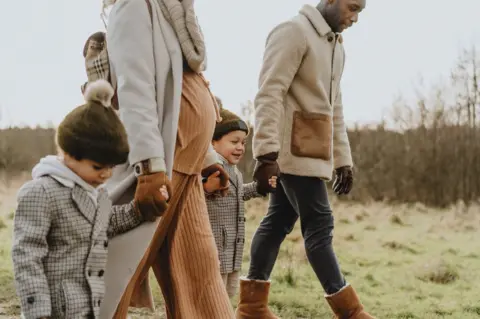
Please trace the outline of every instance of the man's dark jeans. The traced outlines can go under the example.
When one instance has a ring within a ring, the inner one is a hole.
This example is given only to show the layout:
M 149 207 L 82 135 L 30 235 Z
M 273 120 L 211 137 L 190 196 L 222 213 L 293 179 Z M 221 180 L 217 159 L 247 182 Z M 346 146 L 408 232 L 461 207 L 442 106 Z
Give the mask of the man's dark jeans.
M 308 260 L 327 294 L 334 294 L 346 285 L 345 280 L 340 270 L 332 245 L 332 239 L 334 224 L 332 212 L 330 206 L 325 182 L 318 178 L 281 174 L 276 191 L 270 195 L 270 201 L 267 215 L 263 219 L 254 235 L 251 247 L 251 261 L 248 275 L 248 279 L 265 280 L 269 279 L 281 245 L 285 238 L 292 230 L 299 216 Z

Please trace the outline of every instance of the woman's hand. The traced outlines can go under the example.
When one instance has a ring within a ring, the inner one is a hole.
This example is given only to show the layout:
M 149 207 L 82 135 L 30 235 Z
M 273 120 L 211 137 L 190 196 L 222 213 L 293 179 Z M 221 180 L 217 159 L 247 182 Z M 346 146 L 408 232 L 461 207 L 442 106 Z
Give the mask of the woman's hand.
M 155 221 L 157 217 L 161 217 L 166 210 L 168 206 L 167 202 L 169 197 L 172 196 L 172 189 L 171 184 L 165 172 L 156 173 L 141 175 L 137 177 L 137 184 L 134 199 L 136 212 L 142 216 L 146 221 Z

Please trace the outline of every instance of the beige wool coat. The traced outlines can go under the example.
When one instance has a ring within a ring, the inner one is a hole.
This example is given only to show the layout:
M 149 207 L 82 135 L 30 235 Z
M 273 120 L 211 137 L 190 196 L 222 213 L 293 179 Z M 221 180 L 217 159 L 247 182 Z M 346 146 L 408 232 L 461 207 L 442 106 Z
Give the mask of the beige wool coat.
M 136 162 L 151 158 L 162 158 L 168 175 L 171 179 L 178 126 L 182 88 L 183 64 L 181 49 L 176 34 L 165 18 L 156 0 L 149 0 L 153 11 L 151 17 L 145 0 L 117 0 L 110 11 L 107 30 L 107 47 L 111 64 L 112 78 L 116 81 L 119 106 L 119 114 L 128 134 L 130 149 L 129 162 L 115 168 L 112 177 L 106 185 L 113 203 L 119 203 L 131 200 L 134 194 L 131 187 L 136 181 L 132 166 Z M 106 319 L 112 318 L 123 293 L 139 264 L 156 230 L 161 217 L 156 222 L 144 224 L 135 229 L 113 239 L 110 244 L 105 278 L 106 292 L 100 311 L 100 317 Z M 210 147 L 204 162 L 204 168 L 218 162 L 215 151 Z
M 319 11 L 311 5 L 305 5 L 295 17 L 276 26 L 268 36 L 259 81 L 259 89 L 254 102 L 255 114 L 253 149 L 255 157 L 273 152 L 280 152 L 278 161 L 281 172 L 295 175 L 317 177 L 327 180 L 332 178 L 333 168 L 353 165 L 349 141 L 344 120 L 340 84 L 345 62 L 345 56 L 342 37 L 332 31 Z

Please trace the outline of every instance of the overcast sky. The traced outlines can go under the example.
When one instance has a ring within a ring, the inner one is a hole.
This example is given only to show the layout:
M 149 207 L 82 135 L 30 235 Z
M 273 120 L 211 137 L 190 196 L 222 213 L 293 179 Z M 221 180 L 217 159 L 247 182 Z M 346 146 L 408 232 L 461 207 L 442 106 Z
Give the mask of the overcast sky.
M 436 0 L 367 0 L 367 8 L 360 16 L 359 23 L 344 34 L 347 59 L 342 84 L 345 114 L 348 123 L 358 122 L 363 123 L 380 121 L 396 95 L 403 93 L 409 95 L 413 86 L 421 75 L 429 83 L 435 82 L 442 76 L 447 76 L 462 48 L 480 44 L 479 0 L 440 1 Z M 0 122 L 2 126 L 16 124 L 34 125 L 51 123 L 58 124 L 66 113 L 83 101 L 79 87 L 86 80 L 82 50 L 84 42 L 90 33 L 104 29 L 100 18 L 101 0 L 32 0 L 12 1 L 2 0 L 0 4 L 0 35 L 3 42 L 0 51 Z M 206 75 L 211 82 L 214 93 L 222 98 L 226 108 L 239 112 L 241 104 L 254 98 L 257 88 L 257 82 L 266 36 L 274 25 L 296 14 L 304 3 L 316 4 L 317 1 L 273 0 L 196 0 L 197 13 L 206 37 L 209 60 L 209 68 Z

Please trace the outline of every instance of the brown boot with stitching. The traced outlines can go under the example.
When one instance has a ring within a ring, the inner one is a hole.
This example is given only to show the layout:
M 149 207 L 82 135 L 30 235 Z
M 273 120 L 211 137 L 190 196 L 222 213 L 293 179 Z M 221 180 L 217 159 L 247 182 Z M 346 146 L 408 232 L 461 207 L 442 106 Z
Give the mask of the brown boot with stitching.
M 235 314 L 235 319 L 279 319 L 268 307 L 268 297 L 270 285 L 270 281 L 240 279 L 240 291 L 239 302 Z
M 374 319 L 376 318 L 365 312 L 363 306 L 360 301 L 353 287 L 349 285 L 347 285 L 338 292 L 334 294 L 325 297 L 327 301 L 335 315 L 335 318 L 340 319 Z

